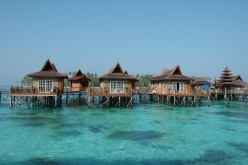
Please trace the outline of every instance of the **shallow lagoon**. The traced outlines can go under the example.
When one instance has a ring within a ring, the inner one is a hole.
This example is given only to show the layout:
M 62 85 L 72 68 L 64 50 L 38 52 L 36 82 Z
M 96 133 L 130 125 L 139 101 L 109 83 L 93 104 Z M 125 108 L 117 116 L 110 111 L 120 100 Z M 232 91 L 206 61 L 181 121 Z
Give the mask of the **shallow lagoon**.
M 230 102 L 220 101 L 211 103 L 211 107 L 181 108 L 176 108 L 161 104 L 135 104 L 132 109 L 128 108 L 97 108 L 89 109 L 84 105 L 76 105 L 64 106 L 58 109 L 50 108 L 43 109 L 39 108 L 27 109 L 26 105 L 20 109 L 16 108 L 9 110 L 9 102 L 0 101 L 0 128 L 1 132 L 0 137 L 0 164 L 111 164 L 248 164 L 248 103 L 240 102 Z

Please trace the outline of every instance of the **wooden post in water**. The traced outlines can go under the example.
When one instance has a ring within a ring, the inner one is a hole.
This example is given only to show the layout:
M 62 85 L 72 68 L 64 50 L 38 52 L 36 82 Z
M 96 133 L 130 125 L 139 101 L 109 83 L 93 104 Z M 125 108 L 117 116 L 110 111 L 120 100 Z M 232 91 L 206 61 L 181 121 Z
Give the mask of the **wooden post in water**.
M 44 101 L 43 97 L 41 97 L 41 101 L 42 109 L 44 106 Z
M 132 102 L 132 96 L 131 99 L 131 107 L 132 109 L 132 104 L 133 100 Z
M 210 97 L 208 95 L 208 107 L 210 107 Z
M 226 84 L 225 86 L 225 100 L 227 100 L 227 96 L 226 89 Z
M 79 99 L 79 104 L 81 101 L 81 92 L 79 92 L 79 97 L 78 95 Z
M 66 94 L 66 104 L 68 104 L 68 91 Z
M 174 107 L 176 107 L 176 96 L 174 94 Z
M 55 110 L 57 107 L 57 100 L 55 96 L 54 98 L 55 104 L 54 102 L 55 106 Z
M 119 106 L 120 108 L 121 98 L 121 97 L 119 97 Z
M 10 108 L 12 108 L 12 96 L 10 96 Z
M 216 88 L 215 94 L 215 98 L 217 101 L 217 90 Z
M 30 109 L 30 97 L 28 97 L 28 109 Z

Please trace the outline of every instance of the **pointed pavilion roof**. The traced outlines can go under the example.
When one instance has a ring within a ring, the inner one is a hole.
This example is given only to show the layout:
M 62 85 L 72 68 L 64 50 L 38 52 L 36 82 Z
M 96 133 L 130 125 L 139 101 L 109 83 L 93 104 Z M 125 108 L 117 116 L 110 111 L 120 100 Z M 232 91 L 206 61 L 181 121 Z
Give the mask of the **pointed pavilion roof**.
M 221 72 L 223 72 L 220 77 L 220 79 L 215 82 L 216 87 L 217 86 L 228 85 L 243 85 L 245 83 L 241 77 L 240 75 L 236 76 L 232 76 L 232 74 L 229 68 L 227 67 Z
M 111 67 L 107 74 L 105 74 L 98 78 L 99 80 L 108 79 L 113 79 L 128 80 L 139 81 L 136 77 L 129 75 L 127 71 L 123 72 L 123 70 L 120 64 L 118 63 L 120 62 L 118 62 L 115 67 Z
M 229 68 L 228 69 L 227 65 L 223 71 L 224 72 L 231 72 Z
M 166 68 L 164 68 L 161 74 L 155 76 L 150 79 L 151 81 L 155 81 L 170 80 L 191 80 L 191 78 L 183 75 L 182 73 L 179 65 L 177 65 L 177 66 L 170 70 Z
M 84 81 L 91 81 L 91 80 L 86 74 L 82 73 L 83 72 L 79 69 L 77 73 L 75 75 L 68 79 L 68 81 L 81 81 L 79 80 Z
M 229 68 L 228 67 L 224 67 L 226 68 L 222 71 L 223 73 L 221 75 L 219 80 L 217 80 L 224 83 L 227 82 L 231 82 L 232 80 L 231 81 L 232 77 L 231 76 L 232 74 Z
M 27 76 L 31 77 L 46 78 L 69 78 L 66 75 L 58 72 L 54 64 L 51 63 L 49 59 L 47 59 L 47 60 L 43 66 L 41 70 L 41 71 L 28 74 Z

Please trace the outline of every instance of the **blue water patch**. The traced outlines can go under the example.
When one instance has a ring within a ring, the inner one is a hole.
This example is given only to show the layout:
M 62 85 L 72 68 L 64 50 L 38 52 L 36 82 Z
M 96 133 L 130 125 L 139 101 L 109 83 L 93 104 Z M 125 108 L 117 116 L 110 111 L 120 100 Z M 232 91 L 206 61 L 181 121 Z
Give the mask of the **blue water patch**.
M 132 108 L 96 108 L 88 109 L 86 105 L 63 106 L 57 109 L 49 108 L 33 108 L 29 109 L 25 108 L 19 109 L 17 108 L 9 109 L 8 102 L 1 101 L 0 108 L 0 164 L 99 164 L 195 164 L 248 164 L 248 143 L 247 139 L 248 131 L 248 108 L 248 103 L 240 102 L 231 102 L 221 101 L 213 102 L 210 107 L 200 107 L 190 108 L 178 107 L 176 108 L 161 104 L 136 104 Z

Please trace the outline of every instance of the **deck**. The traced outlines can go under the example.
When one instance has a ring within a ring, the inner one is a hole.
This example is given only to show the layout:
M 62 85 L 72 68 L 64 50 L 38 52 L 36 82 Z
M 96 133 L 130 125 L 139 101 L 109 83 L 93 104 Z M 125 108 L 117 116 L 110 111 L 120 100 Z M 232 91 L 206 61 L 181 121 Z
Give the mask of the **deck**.
M 162 96 L 166 96 L 175 97 L 173 96 L 178 97 L 209 97 L 212 95 L 210 94 L 194 94 L 196 93 L 182 94 L 178 93 L 174 94 L 169 94 L 171 93 L 166 94 L 156 93 L 156 95 Z
M 93 93 L 89 93 L 91 94 L 87 94 L 87 96 L 91 96 L 92 97 L 96 96 L 105 97 L 131 97 L 132 95 L 133 94 L 122 93 L 118 94 L 120 93 L 110 93 L 102 94 L 94 93 L 96 94 Z
M 57 95 L 57 93 L 53 92 L 55 93 L 10 93 L 10 96 L 14 97 L 18 96 L 23 97 L 40 97 L 49 96 L 56 97 Z
M 20 107 L 20 104 L 23 100 L 27 105 L 29 109 L 32 104 L 34 106 L 39 105 L 43 108 L 45 106 L 54 106 L 55 108 L 59 105 L 60 107 L 61 103 L 62 95 L 57 91 L 59 90 L 54 90 L 50 92 L 39 92 L 33 89 L 25 88 L 11 88 L 9 92 L 10 108 L 12 108 L 12 106 L 19 107 Z

